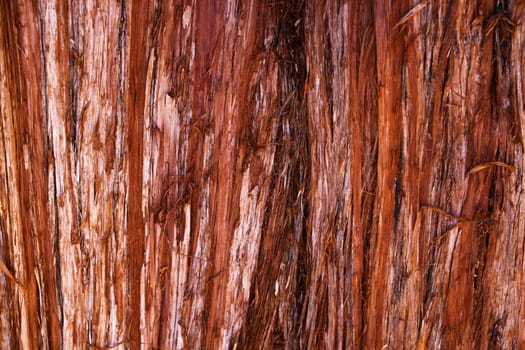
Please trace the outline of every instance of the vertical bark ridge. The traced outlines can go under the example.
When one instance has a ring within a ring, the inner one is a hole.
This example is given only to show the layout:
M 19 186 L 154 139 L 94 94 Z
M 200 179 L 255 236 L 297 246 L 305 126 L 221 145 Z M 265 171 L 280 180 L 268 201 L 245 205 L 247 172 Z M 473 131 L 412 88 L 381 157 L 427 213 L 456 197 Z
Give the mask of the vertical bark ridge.
M 39 22 L 38 4 L 2 3 L 3 45 L 5 82 L 12 93 L 5 97 L 3 105 L 10 120 L 7 129 L 12 131 L 8 146 L 15 157 L 24 161 L 12 162 L 16 169 L 9 182 L 14 183 L 13 194 L 17 199 L 11 198 L 10 219 L 17 227 L 12 238 L 14 251 L 19 251 L 21 260 L 15 258 L 16 270 L 14 275 L 24 284 L 20 301 L 21 317 L 18 330 L 21 335 L 18 346 L 35 348 L 47 341 L 49 330 L 49 317 L 54 327 L 53 319 L 57 316 L 53 296 L 55 287 L 54 283 L 53 256 L 48 236 L 53 233 L 49 231 L 50 224 L 47 219 L 47 158 L 44 131 L 44 122 L 42 96 L 40 89 L 31 89 L 31 83 L 42 88 L 42 75 Z M 45 295 L 45 288 L 51 288 L 51 295 Z M 38 309 L 46 310 L 45 314 L 39 314 Z M 17 47 L 17 50 L 9 50 L 8 47 Z
M 130 32 L 129 55 L 129 87 L 127 91 L 127 139 L 129 150 L 128 177 L 127 236 L 127 255 L 129 271 L 129 309 L 128 314 L 130 347 L 139 349 L 144 337 L 141 331 L 142 308 L 144 301 L 143 294 L 145 289 L 143 277 L 144 249 L 143 175 L 144 135 L 147 77 L 149 73 L 148 63 L 153 57 L 151 38 L 152 23 L 155 3 L 154 1 L 140 2 L 131 2 L 129 28 Z
M 366 326 L 366 296 L 369 292 L 366 280 L 370 270 L 367 264 L 370 242 L 368 237 L 372 228 L 372 207 L 376 201 L 377 113 L 375 98 L 377 91 L 375 40 L 372 29 L 373 21 L 373 7 L 369 4 L 329 2 L 307 2 L 305 20 L 305 41 L 306 45 L 308 110 L 309 128 L 310 155 L 312 172 L 308 197 L 310 211 L 308 222 L 308 258 L 310 262 L 306 300 L 303 313 L 305 332 L 300 346 L 310 348 L 333 346 L 337 348 L 361 347 Z
M 44 125 L 46 156 L 47 195 L 49 199 L 46 204 L 48 215 L 51 219 L 46 229 L 51 238 L 45 240 L 44 248 L 48 257 L 44 274 L 46 287 L 42 286 L 43 291 L 46 291 L 49 299 L 48 314 L 48 339 L 50 348 L 59 348 L 62 341 L 62 334 L 60 324 L 63 318 L 61 287 L 60 254 L 60 247 L 59 243 L 60 227 L 58 205 L 58 193 L 63 191 L 62 180 L 56 170 L 57 166 L 56 160 L 61 160 L 63 156 L 55 152 L 54 144 L 63 141 L 56 138 L 54 133 L 48 131 L 54 128 L 50 125 L 55 118 L 51 119 L 50 114 L 57 115 L 61 112 L 56 106 L 66 105 L 68 89 L 65 84 L 57 84 L 56 77 L 67 74 L 66 66 L 62 67 L 60 74 L 53 65 L 62 60 L 60 51 L 64 49 L 64 36 L 67 37 L 67 31 L 57 30 L 57 26 L 61 29 L 67 27 L 63 23 L 45 22 L 47 8 L 43 8 L 43 3 L 39 2 L 38 6 L 39 16 L 38 20 L 40 41 L 42 72 L 42 106 L 44 118 Z M 46 40 L 50 31 L 58 34 L 58 45 L 54 46 Z M 67 8 L 61 7 L 55 10 L 62 15 L 58 17 L 67 23 Z M 47 75 L 50 69 L 51 76 Z M 56 48 L 58 53 L 52 50 Z M 68 80 L 64 79 L 64 83 Z
M 19 197 L 19 184 L 16 180 L 18 167 L 12 165 L 17 156 L 17 150 L 16 131 L 13 116 L 13 109 L 12 94 L 16 92 L 16 84 L 11 88 L 12 71 L 7 68 L 15 58 L 5 49 L 15 43 L 13 21 L 16 18 L 12 2 L 1 1 L 0 6 L 3 14 L 0 18 L 0 23 L 2 30 L 0 64 L 0 75 L 2 87 L 0 98 L 2 109 L 1 113 L 2 123 L 2 146 L 3 150 L 1 154 L 3 161 L 2 173 L 3 177 L 2 188 L 0 192 L 2 241 L 1 252 L 3 265 L 8 269 L 16 280 L 24 286 L 22 290 L 2 273 L 2 290 L 1 294 L 2 308 L 2 330 L 1 347 L 18 347 L 27 342 L 28 335 L 35 331 L 22 326 L 22 322 L 27 315 L 27 310 L 23 299 L 17 302 L 17 292 L 24 296 L 30 294 L 29 285 L 25 281 L 25 258 L 23 254 L 17 255 L 13 253 L 17 248 L 24 252 L 23 244 L 21 240 L 21 224 L 19 214 L 20 210 Z M 16 334 L 20 334 L 20 338 L 16 339 Z

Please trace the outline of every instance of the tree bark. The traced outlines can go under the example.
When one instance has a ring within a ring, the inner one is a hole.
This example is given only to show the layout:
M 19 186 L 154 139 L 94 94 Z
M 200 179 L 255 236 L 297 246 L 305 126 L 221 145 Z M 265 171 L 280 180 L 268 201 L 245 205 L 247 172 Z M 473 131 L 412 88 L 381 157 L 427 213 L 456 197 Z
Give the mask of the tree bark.
M 525 226 L 524 157 L 522 136 L 525 131 L 525 4 L 517 0 L 284 1 L 240 0 L 112 1 L 0 0 L 0 348 L 20 349 L 227 349 L 231 348 L 354 349 L 516 349 L 525 348 Z

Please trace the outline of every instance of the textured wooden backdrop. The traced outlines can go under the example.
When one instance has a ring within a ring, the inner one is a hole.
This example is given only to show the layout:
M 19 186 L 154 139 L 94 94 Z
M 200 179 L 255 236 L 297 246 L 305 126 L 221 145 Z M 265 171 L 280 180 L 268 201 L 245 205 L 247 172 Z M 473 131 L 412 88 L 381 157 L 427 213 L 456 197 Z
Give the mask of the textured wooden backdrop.
M 518 0 L 325 0 L 174 0 L 125 1 L 0 0 L 0 349 L 277 349 L 525 349 L 525 207 L 523 135 L 525 131 L 525 2 Z

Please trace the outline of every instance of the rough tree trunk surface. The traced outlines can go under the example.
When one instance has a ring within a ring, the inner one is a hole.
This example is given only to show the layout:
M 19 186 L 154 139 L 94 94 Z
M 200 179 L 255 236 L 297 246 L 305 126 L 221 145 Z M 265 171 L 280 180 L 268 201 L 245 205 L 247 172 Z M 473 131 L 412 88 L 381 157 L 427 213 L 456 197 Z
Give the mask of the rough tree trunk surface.
M 0 0 L 0 349 L 230 349 L 417 349 L 525 349 L 525 204 L 523 135 L 525 131 L 525 2 L 518 0 L 281 1 L 251 0 L 101 1 L 85 0 Z

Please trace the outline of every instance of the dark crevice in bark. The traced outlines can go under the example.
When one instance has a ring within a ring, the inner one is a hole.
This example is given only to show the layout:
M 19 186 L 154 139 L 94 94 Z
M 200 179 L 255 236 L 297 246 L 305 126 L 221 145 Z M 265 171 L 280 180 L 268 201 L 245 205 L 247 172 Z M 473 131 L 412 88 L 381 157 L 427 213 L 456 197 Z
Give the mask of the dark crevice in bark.
M 120 144 L 117 145 L 118 136 L 115 141 L 115 166 L 113 182 L 113 197 L 117 203 L 120 192 L 119 187 L 121 179 L 119 175 L 124 164 L 123 159 L 125 152 L 126 113 L 125 92 L 126 94 L 126 63 L 127 41 L 127 5 L 126 0 L 120 0 L 120 8 L 118 34 L 118 40 L 116 52 L 118 67 L 117 98 L 117 123 L 116 132 L 120 137 Z M 119 221 L 121 227 L 124 227 L 125 217 L 118 218 L 116 209 L 112 214 L 113 225 Z M 119 250 L 119 240 L 115 236 L 115 248 Z M 123 213 L 127 212 L 127 204 L 124 204 Z M 80 194 L 79 196 L 79 205 L 80 203 Z M 82 209 L 79 206 L 79 211 Z M 116 229 L 114 234 L 117 234 Z
M 297 211 L 292 215 L 297 216 L 297 221 L 294 225 L 297 254 L 296 259 L 297 268 L 295 278 L 295 290 L 293 294 L 294 302 L 293 309 L 294 327 L 289 335 L 289 343 L 287 347 L 296 348 L 301 346 L 301 331 L 305 325 L 307 291 L 310 284 L 308 276 L 311 270 L 308 244 L 309 240 L 309 233 L 308 224 L 311 210 L 308 198 L 311 172 L 310 147 L 310 141 L 308 137 L 309 126 L 307 112 L 308 98 L 305 88 L 307 76 L 306 68 L 305 33 L 305 2 L 300 0 L 294 2 L 286 11 L 287 16 L 281 22 L 278 38 L 289 38 L 278 41 L 277 48 L 280 55 L 284 55 L 288 73 L 292 82 L 290 89 L 296 93 L 291 109 L 291 147 L 288 152 L 293 162 L 291 163 L 292 169 L 289 175 L 289 179 L 296 179 L 288 198 L 293 199 L 289 202 Z M 294 204 L 294 199 L 299 202 Z
M 69 96 L 70 100 L 69 109 L 70 125 L 71 143 L 74 155 L 75 167 L 75 172 L 78 165 L 79 139 L 78 141 L 79 133 L 78 127 L 79 115 L 78 96 L 80 72 L 83 52 L 80 51 L 78 34 L 79 30 L 79 26 L 78 21 L 80 16 L 78 12 L 77 3 L 73 1 L 71 4 L 71 15 L 69 23 L 70 36 L 69 65 Z
M 401 243 L 403 243 L 403 239 L 399 234 L 403 228 L 402 225 L 400 228 L 400 217 L 403 201 L 405 195 L 403 187 L 403 170 L 404 166 L 403 161 L 404 159 L 402 150 L 400 151 L 398 157 L 397 173 L 394 180 L 394 210 L 393 214 L 394 226 L 394 233 Z M 397 252 L 401 255 L 403 250 Z M 400 143 L 402 140 L 400 137 Z
M 330 130 L 330 138 L 331 142 L 334 142 L 334 102 L 333 104 L 334 98 L 332 84 L 334 84 L 334 72 L 332 52 L 332 39 L 330 35 L 330 27 L 329 22 L 328 15 L 326 15 L 323 22 L 327 35 L 324 47 L 323 58 L 323 69 L 325 73 L 324 79 L 326 86 L 326 98 L 328 102 L 328 115 Z M 343 116 L 339 116 L 340 119 Z
M 503 339 L 507 318 L 506 314 L 502 317 L 498 318 L 493 322 L 488 335 L 489 339 L 489 349 L 505 349 L 504 344 L 502 344 L 502 337 Z
M 42 96 L 42 110 L 45 123 L 44 125 L 47 131 L 48 129 L 49 123 L 48 100 L 47 96 L 48 96 L 47 90 L 48 84 L 47 79 L 46 56 L 45 32 L 42 3 L 42 0 L 39 0 L 38 4 L 39 14 L 38 22 L 39 28 L 39 33 L 41 56 L 42 82 L 41 80 Z M 46 150 L 48 150 L 52 147 L 50 138 L 48 133 L 46 139 Z M 56 178 L 56 173 L 54 173 L 52 177 Z M 54 200 L 56 203 L 56 195 Z
M 83 219 L 82 190 L 82 181 L 80 181 L 80 163 L 79 159 L 81 142 L 80 137 L 81 130 L 79 121 L 82 119 L 84 112 L 84 107 L 79 111 L 79 87 L 82 76 L 81 72 L 84 52 L 79 49 L 79 20 L 80 16 L 77 4 L 74 0 L 71 4 L 70 31 L 70 46 L 69 50 L 70 54 L 69 59 L 69 112 L 69 131 L 71 135 L 71 145 L 73 156 L 72 182 L 72 186 L 76 192 L 76 211 L 73 224 L 73 231 L 70 235 L 71 243 L 76 244 L 80 243 L 82 232 L 81 228 Z
M 307 251 L 304 247 L 308 211 L 305 199 L 306 186 L 309 176 L 309 168 L 307 131 L 306 102 L 303 94 L 306 75 L 304 48 L 304 3 L 300 1 L 286 3 L 278 3 L 262 7 L 268 19 L 270 32 L 265 34 L 274 40 L 267 43 L 269 61 L 275 59 L 279 69 L 277 112 L 270 117 L 278 123 L 277 132 L 270 141 L 276 145 L 273 168 L 269 186 L 271 190 L 267 198 L 259 250 L 259 259 L 253 279 L 247 320 L 239 335 L 238 345 L 242 348 L 250 347 L 297 348 L 299 327 L 283 328 L 287 317 L 291 317 L 298 324 L 302 306 L 304 300 L 306 269 L 304 261 Z M 286 277 L 293 280 L 290 285 L 292 291 L 277 295 L 273 293 L 275 281 L 281 272 L 280 266 L 284 267 L 286 275 L 294 270 L 296 264 L 295 275 Z M 251 127 L 245 136 L 253 152 L 265 148 L 257 140 L 261 131 Z M 285 308 L 291 315 L 275 313 L 281 308 Z M 263 322 L 268 327 L 261 332 L 260 326 Z

